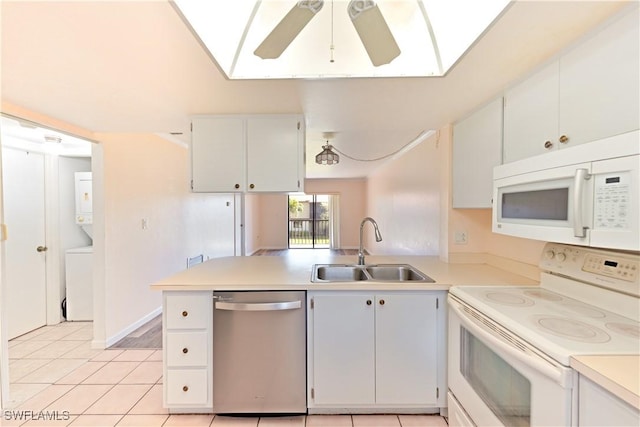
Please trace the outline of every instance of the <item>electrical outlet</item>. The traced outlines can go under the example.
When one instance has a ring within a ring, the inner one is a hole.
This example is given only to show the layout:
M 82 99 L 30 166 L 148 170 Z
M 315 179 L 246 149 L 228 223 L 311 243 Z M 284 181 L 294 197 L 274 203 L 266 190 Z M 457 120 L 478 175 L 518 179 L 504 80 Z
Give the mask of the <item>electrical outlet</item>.
M 466 231 L 455 231 L 454 234 L 454 243 L 457 244 L 463 245 L 468 243 L 468 235 Z

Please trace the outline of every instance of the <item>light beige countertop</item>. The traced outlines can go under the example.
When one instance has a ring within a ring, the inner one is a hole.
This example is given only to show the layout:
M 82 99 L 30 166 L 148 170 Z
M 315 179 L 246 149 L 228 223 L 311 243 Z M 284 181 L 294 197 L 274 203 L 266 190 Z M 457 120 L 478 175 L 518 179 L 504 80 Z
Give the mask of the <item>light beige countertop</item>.
M 638 355 L 589 355 L 577 356 L 571 357 L 570 366 L 580 373 L 616 396 L 625 401 L 637 409 L 640 409 L 640 354 Z
M 153 284 L 151 288 L 158 290 L 321 290 L 447 290 L 454 285 L 505 285 L 536 286 L 539 282 L 486 264 L 451 264 L 440 261 L 437 257 L 417 256 L 366 256 L 366 264 L 409 264 L 433 279 L 436 283 L 386 282 L 364 281 L 352 282 L 311 283 L 312 268 L 313 264 L 356 264 L 357 258 L 353 256 L 312 255 L 312 253 L 292 256 L 260 256 L 215 258 L 161 280 Z

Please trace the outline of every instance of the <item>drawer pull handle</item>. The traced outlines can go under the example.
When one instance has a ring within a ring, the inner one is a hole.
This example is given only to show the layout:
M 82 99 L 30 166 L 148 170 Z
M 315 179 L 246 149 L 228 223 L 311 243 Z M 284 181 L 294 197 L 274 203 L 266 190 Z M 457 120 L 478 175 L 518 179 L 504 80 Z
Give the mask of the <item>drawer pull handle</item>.
M 546 141 L 544 144 L 544 148 L 549 149 L 553 147 L 553 143 L 550 141 Z
M 182 390 L 184 391 L 182 392 L 187 392 L 189 389 L 189 387 L 185 385 L 186 386 L 183 386 Z
M 188 311 L 184 310 L 186 311 L 182 311 L 182 315 L 183 317 L 187 317 L 188 315 Z
M 369 307 L 372 303 L 372 301 L 371 300 L 367 300 L 366 303 Z
M 559 137 L 559 142 L 565 144 L 563 143 L 567 143 L 569 140 L 569 139 L 566 135 L 563 135 Z
M 183 348 L 182 351 L 184 354 L 187 354 L 189 350 L 187 349 L 189 348 Z
M 382 298 L 379 302 L 380 305 L 384 305 L 385 304 L 385 300 L 383 299 Z

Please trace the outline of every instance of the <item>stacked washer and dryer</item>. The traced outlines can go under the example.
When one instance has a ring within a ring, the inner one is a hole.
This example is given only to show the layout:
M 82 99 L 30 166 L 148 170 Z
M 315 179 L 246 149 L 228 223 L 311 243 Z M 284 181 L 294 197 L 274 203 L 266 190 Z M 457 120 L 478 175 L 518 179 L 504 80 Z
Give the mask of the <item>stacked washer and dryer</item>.
M 93 296 L 92 265 L 93 245 L 67 249 L 65 256 L 66 278 L 66 321 L 93 321 Z M 93 238 L 92 231 L 92 172 L 75 172 L 75 221 L 89 237 Z

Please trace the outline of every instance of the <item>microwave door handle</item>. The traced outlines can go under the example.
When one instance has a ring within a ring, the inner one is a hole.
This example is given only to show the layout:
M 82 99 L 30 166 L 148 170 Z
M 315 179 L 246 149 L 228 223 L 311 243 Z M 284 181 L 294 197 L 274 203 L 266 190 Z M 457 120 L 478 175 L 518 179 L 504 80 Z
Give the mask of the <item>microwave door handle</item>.
M 587 169 L 581 168 L 576 170 L 574 178 L 573 208 L 573 220 L 574 236 L 577 237 L 582 238 L 586 237 L 586 231 L 587 227 L 584 225 L 583 216 L 583 205 L 584 185 L 591 177 Z

